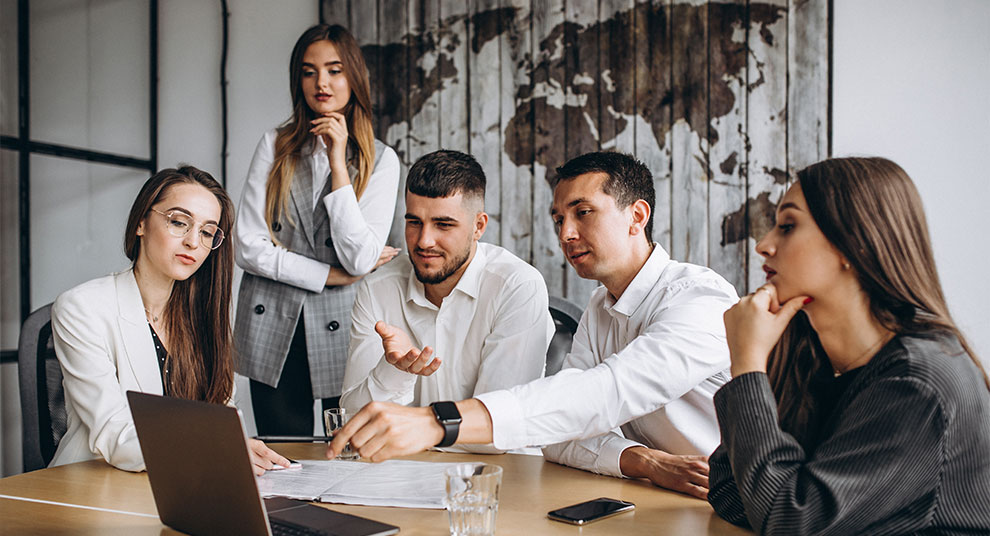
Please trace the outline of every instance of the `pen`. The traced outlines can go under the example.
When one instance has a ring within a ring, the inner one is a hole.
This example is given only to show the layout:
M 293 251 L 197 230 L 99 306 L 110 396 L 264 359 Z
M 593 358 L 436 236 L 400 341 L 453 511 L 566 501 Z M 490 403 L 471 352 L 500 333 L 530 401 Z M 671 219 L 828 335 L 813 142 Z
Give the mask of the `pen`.
M 331 436 L 285 436 L 272 435 L 268 436 L 256 436 L 255 439 L 268 443 L 280 443 L 303 442 L 329 442 L 334 438 Z

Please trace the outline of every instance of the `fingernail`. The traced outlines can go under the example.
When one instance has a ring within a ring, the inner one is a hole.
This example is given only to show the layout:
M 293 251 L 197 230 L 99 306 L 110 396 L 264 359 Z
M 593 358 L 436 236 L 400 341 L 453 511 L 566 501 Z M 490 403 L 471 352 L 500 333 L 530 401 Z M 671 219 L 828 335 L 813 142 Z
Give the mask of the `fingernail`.
M 813 299 L 815 298 L 809 297 L 804 300 L 803 304 L 808 304 L 815 300 Z

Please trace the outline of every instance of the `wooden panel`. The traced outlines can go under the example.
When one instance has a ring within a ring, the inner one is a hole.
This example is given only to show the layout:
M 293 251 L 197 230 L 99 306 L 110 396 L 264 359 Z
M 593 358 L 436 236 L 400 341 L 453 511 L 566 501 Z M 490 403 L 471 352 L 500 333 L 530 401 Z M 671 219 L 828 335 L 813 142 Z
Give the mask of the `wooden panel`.
M 322 17 L 322 22 L 329 24 L 339 24 L 348 28 L 351 23 L 350 14 L 350 0 L 322 0 L 320 4 L 320 14 Z
M 533 229 L 538 222 L 549 222 L 548 207 L 534 206 L 533 195 L 534 186 L 533 169 L 533 131 L 532 114 L 527 111 L 518 121 L 514 121 L 517 111 L 516 96 L 521 90 L 529 91 L 531 87 L 530 80 L 531 24 L 530 0 L 502 0 L 499 25 L 501 32 L 497 38 L 499 44 L 500 110 L 499 134 L 515 126 L 517 139 L 525 141 L 520 148 L 523 163 L 517 165 L 506 151 L 502 150 L 503 137 L 496 149 L 501 162 L 500 244 L 528 262 L 533 262 Z
M 405 0 L 379 0 L 379 13 L 388 15 L 379 17 L 379 73 L 377 79 L 372 79 L 372 86 L 379 94 L 375 125 L 377 137 L 395 150 L 400 162 L 400 178 L 395 211 L 387 244 L 400 248 L 404 244 L 405 180 L 409 166 L 408 159 L 409 91 L 409 61 L 411 40 L 408 35 L 408 17 Z
M 517 108 L 517 117 L 530 113 L 533 121 L 533 180 L 534 230 L 532 263 L 546 278 L 549 295 L 564 296 L 564 276 L 566 263 L 548 214 L 552 201 L 552 192 L 548 184 L 555 167 L 563 163 L 565 158 L 565 145 L 562 134 L 565 130 L 565 92 L 562 86 L 566 76 L 564 61 L 563 28 L 565 17 L 564 0 L 532 0 L 532 48 L 531 89 L 523 91 L 521 97 L 523 104 Z M 507 135 L 507 149 L 511 154 L 525 156 L 525 143 Z M 518 165 L 523 159 L 517 158 L 513 161 Z
M 483 167 L 487 177 L 486 210 L 489 215 L 489 224 L 483 241 L 504 245 L 500 232 L 500 222 L 502 218 L 501 195 L 503 185 L 501 181 L 501 101 L 500 42 L 497 37 L 500 31 L 499 0 L 472 0 L 471 5 L 472 10 L 470 30 L 470 63 L 471 71 L 468 82 L 470 122 L 470 151 Z
M 380 103 L 383 96 L 381 84 L 384 77 L 381 71 L 381 62 L 378 32 L 379 26 L 378 22 L 377 1 L 352 2 L 350 8 L 350 22 L 348 27 L 363 50 L 375 50 L 373 54 L 364 54 L 372 90 L 370 96 L 373 114 L 378 114 L 381 108 Z M 380 137 L 377 126 L 376 128 L 376 137 Z
M 468 5 L 464 0 L 439 0 L 440 27 L 439 40 L 437 44 L 441 80 L 440 101 L 440 137 L 439 142 L 441 148 L 466 152 L 469 150 L 468 133 L 468 100 L 470 96 L 468 89 L 468 79 L 471 74 L 468 66 L 467 27 Z
M 437 38 L 439 31 L 439 6 L 437 0 L 408 0 L 408 19 L 411 36 L 409 63 L 409 104 L 410 116 L 408 138 L 408 162 L 411 166 L 420 157 L 439 148 L 439 110 L 440 100 L 439 89 L 441 85 Z
M 828 73 L 828 0 L 823 0 L 790 1 L 788 33 L 789 44 L 788 49 L 788 112 L 787 116 L 788 164 L 792 173 L 829 156 L 829 145 L 828 102 L 829 96 Z
M 598 151 L 600 147 L 599 132 L 599 89 L 600 83 L 598 6 L 595 0 L 569 1 L 565 3 L 564 52 L 566 75 L 564 82 L 565 91 L 574 95 L 573 101 L 568 97 L 565 112 L 566 160 L 590 152 Z M 564 275 L 564 297 L 582 305 L 586 304 L 597 283 L 580 278 L 568 263 Z M 564 164 L 563 160 L 555 165 Z
M 729 3 L 712 3 L 709 7 L 710 62 L 709 83 L 710 149 L 709 218 L 709 266 L 735 286 L 738 293 L 746 290 L 747 244 L 745 240 L 732 240 L 731 215 L 746 205 L 746 140 L 745 136 L 747 63 L 746 30 L 747 23 L 746 0 L 737 0 Z
M 600 70 L 599 91 L 600 98 L 599 127 L 602 148 L 629 154 L 635 154 L 635 119 L 636 79 L 634 75 L 636 54 L 635 29 L 635 0 L 601 0 L 599 19 Z
M 597 283 L 580 280 L 563 259 L 547 213 L 553 197 L 548 182 L 555 168 L 576 155 L 602 148 L 633 153 L 652 170 L 657 191 L 653 238 L 677 259 L 711 266 L 744 292 L 763 282 L 760 257 L 753 252 L 754 243 L 770 227 L 773 209 L 793 171 L 828 156 L 828 0 L 468 0 L 320 0 L 320 12 L 327 21 L 347 24 L 362 44 L 369 65 L 376 113 L 376 135 L 397 150 L 405 171 L 418 157 L 442 147 L 468 151 L 480 160 L 489 179 L 486 207 L 492 219 L 484 240 L 503 245 L 543 272 L 551 293 L 583 303 Z M 401 195 L 393 235 L 401 234 L 403 205 Z
M 749 256 L 748 293 L 766 281 L 762 269 L 763 259 L 755 251 L 755 243 L 772 227 L 774 206 L 786 187 L 787 175 L 786 115 L 787 111 L 787 0 L 769 0 L 762 3 L 751 5 L 749 38 L 750 58 L 748 68 L 748 117 L 747 130 L 752 141 L 748 162 L 749 182 L 749 196 L 747 210 L 747 249 Z
M 635 54 L 636 121 L 635 138 L 635 155 L 652 171 L 656 193 L 656 204 L 653 220 L 653 239 L 669 252 L 671 245 L 671 175 L 672 157 L 670 147 L 673 105 L 670 17 L 672 10 L 669 0 L 639 0 L 636 7 L 635 24 L 635 40 L 638 45 Z
M 708 122 L 708 58 L 707 54 L 708 24 L 707 4 L 700 2 L 674 4 L 672 19 L 672 48 L 673 120 L 671 145 L 673 162 L 671 210 L 671 256 L 678 260 L 704 265 L 708 263 Z

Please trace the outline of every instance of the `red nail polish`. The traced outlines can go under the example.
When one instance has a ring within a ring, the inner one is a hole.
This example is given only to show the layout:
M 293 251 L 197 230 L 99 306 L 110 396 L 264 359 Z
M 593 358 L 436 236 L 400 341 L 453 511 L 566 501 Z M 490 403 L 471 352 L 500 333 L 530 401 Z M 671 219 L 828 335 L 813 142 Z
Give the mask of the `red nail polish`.
M 808 304 L 815 300 L 813 299 L 815 298 L 809 297 L 804 300 L 803 304 Z

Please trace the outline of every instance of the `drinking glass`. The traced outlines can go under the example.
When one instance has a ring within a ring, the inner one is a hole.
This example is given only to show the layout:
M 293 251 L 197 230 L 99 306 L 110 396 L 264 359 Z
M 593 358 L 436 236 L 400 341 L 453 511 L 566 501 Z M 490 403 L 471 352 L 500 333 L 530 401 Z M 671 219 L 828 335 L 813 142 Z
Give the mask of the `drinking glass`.
M 333 408 L 324 410 L 324 423 L 327 436 L 332 436 L 335 432 L 341 428 L 347 423 L 351 416 L 344 408 Z M 351 447 L 349 442 L 342 452 L 337 458 L 343 460 L 354 460 L 359 458 L 359 453 Z
M 494 536 L 502 472 L 502 467 L 483 463 L 465 463 L 446 469 L 444 473 L 446 485 L 445 505 L 449 515 L 450 535 L 455 536 Z

